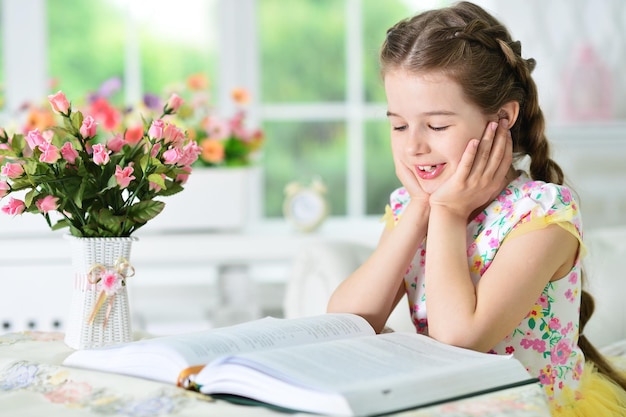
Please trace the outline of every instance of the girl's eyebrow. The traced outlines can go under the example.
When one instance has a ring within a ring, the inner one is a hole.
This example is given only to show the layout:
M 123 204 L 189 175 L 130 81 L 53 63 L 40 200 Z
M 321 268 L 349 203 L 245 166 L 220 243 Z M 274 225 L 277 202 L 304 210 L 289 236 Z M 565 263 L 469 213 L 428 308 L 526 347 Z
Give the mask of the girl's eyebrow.
M 456 113 L 451 111 L 441 110 L 434 110 L 436 111 L 432 111 L 421 113 L 421 115 L 428 116 L 453 116 L 458 114 Z M 387 117 L 395 116 L 396 117 L 401 117 L 399 115 L 389 111 L 386 112 Z

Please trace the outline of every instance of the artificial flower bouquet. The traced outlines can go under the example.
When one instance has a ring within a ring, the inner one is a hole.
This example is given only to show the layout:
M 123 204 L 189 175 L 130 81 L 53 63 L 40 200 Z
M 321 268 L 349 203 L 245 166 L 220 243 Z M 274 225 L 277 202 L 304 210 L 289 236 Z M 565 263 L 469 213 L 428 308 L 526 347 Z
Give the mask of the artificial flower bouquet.
M 5 214 L 18 215 L 25 212 L 42 214 L 53 231 L 67 226 L 74 237 L 127 237 L 160 213 L 166 204 L 158 198 L 180 192 L 191 171 L 191 166 L 198 158 L 201 148 L 174 123 L 173 116 L 183 103 L 181 96 L 172 95 L 163 107 L 161 116 L 152 120 L 145 119 L 139 128 L 124 128 L 120 133 L 104 129 L 99 133 L 98 123 L 93 116 L 74 110 L 64 94 L 60 91 L 47 97 L 53 111 L 62 118 L 62 124 L 11 135 L 0 128 L 0 198 L 3 203 L 1 209 Z
M 253 163 L 254 158 L 264 143 L 264 135 L 262 130 L 258 128 L 251 128 L 246 125 L 247 105 L 250 101 L 250 94 L 246 89 L 236 88 L 231 91 L 231 97 L 235 106 L 233 115 L 227 116 L 217 110 L 211 103 L 209 91 L 209 80 L 201 73 L 188 76 L 184 86 L 173 88 L 174 92 L 185 99 L 176 116 L 181 125 L 184 126 L 189 136 L 197 141 L 201 151 L 196 165 L 208 167 L 233 166 L 247 166 Z

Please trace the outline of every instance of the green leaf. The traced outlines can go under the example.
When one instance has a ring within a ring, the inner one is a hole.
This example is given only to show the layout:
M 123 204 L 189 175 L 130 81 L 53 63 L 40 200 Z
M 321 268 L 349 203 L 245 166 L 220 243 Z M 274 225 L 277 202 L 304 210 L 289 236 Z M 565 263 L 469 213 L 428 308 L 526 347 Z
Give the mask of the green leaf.
M 71 125 L 73 128 L 72 132 L 76 132 L 77 133 L 79 132 L 83 122 L 83 114 L 79 111 L 75 111 L 77 112 L 74 112 L 70 115 Z
M 152 182 L 156 184 L 163 189 L 166 189 L 167 187 L 163 178 L 160 174 L 151 174 L 147 177 L 148 181 Z
M 165 202 L 154 200 L 145 200 L 137 203 L 131 206 L 128 210 L 128 216 L 131 221 L 145 224 L 147 222 L 158 215 L 162 211 L 165 206 Z
M 51 228 L 51 230 L 59 230 L 63 228 L 71 226 L 70 225 L 70 224 L 65 218 L 58 220 Z
M 528 322 L 529 327 L 532 329 L 534 329 L 536 325 L 536 322 L 534 318 L 530 318 Z

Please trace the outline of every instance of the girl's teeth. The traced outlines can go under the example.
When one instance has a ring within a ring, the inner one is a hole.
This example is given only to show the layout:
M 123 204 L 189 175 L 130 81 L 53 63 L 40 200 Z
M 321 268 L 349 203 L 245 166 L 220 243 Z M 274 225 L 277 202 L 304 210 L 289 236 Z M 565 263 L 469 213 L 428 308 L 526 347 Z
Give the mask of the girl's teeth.
M 422 170 L 420 171 L 430 172 L 434 170 L 436 166 L 419 166 L 418 169 Z

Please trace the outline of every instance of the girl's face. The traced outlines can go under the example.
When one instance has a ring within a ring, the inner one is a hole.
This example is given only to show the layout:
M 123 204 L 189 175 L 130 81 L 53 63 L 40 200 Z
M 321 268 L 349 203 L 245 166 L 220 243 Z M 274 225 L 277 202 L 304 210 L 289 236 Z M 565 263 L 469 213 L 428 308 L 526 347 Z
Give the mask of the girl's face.
M 384 84 L 387 96 L 388 116 L 391 127 L 392 152 L 396 164 L 403 164 L 414 173 L 421 187 L 426 193 L 431 194 L 455 172 L 464 151 L 470 139 L 481 139 L 489 120 L 498 120 L 495 116 L 490 118 L 481 112 L 480 108 L 466 101 L 458 83 L 438 72 L 416 74 L 400 70 L 392 70 L 384 75 Z

